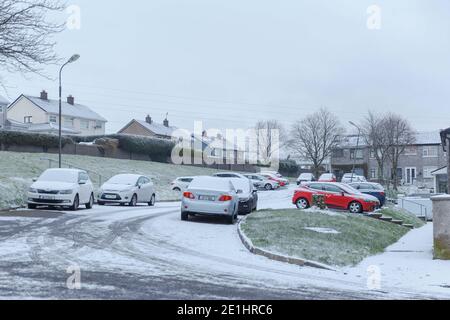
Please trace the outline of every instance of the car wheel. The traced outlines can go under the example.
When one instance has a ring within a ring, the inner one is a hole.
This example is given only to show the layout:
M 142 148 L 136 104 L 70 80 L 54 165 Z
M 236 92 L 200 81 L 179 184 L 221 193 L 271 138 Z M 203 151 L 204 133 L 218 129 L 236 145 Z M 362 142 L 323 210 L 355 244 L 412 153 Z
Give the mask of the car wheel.
M 150 206 L 155 206 L 156 198 L 155 194 L 153 194 L 149 203 L 147 204 Z
M 129 206 L 134 207 L 137 205 L 137 196 L 138 195 L 134 194 L 129 204 Z
M 237 219 L 237 214 L 233 214 L 232 216 L 227 217 L 227 222 L 230 224 L 234 225 L 236 223 Z
M 33 204 L 28 204 L 28 209 L 36 209 L 37 207 L 37 205 Z
M 273 190 L 273 188 L 271 184 L 266 184 L 265 187 L 266 190 L 269 191 Z
M 71 211 L 77 211 L 79 207 L 79 198 L 78 194 L 77 194 L 74 200 L 73 204 L 70 208 Z
M 181 192 L 181 189 L 177 187 L 172 190 L 176 192 Z
M 94 202 L 94 196 L 92 193 L 89 201 L 85 206 L 86 206 L 86 209 L 92 209 Z
M 354 201 L 356 202 L 352 202 L 349 206 L 349 209 L 350 213 L 359 214 L 357 213 L 362 213 L 363 211 L 362 205 L 358 202 Z
M 184 221 L 188 221 L 189 219 L 189 214 L 186 212 L 181 212 L 181 220 Z
M 308 209 L 310 205 L 309 204 L 308 200 L 304 198 L 301 198 L 297 200 L 296 204 L 297 208 L 301 210 Z

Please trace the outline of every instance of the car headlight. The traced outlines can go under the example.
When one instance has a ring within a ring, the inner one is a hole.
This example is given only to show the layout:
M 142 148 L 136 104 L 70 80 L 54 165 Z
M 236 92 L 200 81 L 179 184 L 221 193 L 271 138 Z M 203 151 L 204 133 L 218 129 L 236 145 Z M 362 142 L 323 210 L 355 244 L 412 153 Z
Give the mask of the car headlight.
M 33 188 L 29 188 L 28 192 L 29 191 L 31 193 L 38 193 L 37 189 Z
M 63 190 L 59 192 L 59 194 L 64 195 L 69 195 L 73 193 L 73 190 Z

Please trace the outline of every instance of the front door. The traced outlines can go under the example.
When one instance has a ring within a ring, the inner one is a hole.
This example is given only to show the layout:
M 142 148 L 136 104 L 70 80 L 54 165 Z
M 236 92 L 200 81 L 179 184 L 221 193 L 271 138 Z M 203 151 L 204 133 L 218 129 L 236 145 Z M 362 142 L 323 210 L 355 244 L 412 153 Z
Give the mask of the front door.
M 410 168 L 406 168 L 406 170 L 405 183 L 408 185 L 412 185 L 415 181 L 417 177 L 417 171 L 415 167 L 408 167 Z

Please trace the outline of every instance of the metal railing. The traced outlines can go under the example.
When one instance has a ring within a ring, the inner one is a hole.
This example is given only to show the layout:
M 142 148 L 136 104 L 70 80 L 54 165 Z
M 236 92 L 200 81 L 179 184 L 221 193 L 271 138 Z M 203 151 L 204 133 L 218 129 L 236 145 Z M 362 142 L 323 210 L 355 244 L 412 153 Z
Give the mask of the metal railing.
M 400 198 L 398 199 L 400 206 L 401 204 L 401 208 L 405 210 L 409 211 L 411 210 L 405 209 L 405 203 L 408 203 L 417 206 L 419 209 L 420 207 L 420 215 L 419 217 L 424 219 L 425 221 L 428 220 L 428 207 L 422 204 L 408 199 Z
M 62 165 L 71 169 L 76 169 L 86 171 L 90 176 L 90 177 L 94 176 L 97 177 L 97 183 L 99 187 L 101 186 L 104 180 L 103 176 L 100 174 L 91 170 L 90 170 L 83 168 L 77 166 L 67 162 L 62 162 Z M 49 165 L 49 168 L 59 167 L 59 163 L 58 160 L 53 159 L 49 158 L 40 158 L 41 161 L 48 161 Z M 53 164 L 57 164 L 54 167 Z M 92 181 L 95 182 L 95 180 Z

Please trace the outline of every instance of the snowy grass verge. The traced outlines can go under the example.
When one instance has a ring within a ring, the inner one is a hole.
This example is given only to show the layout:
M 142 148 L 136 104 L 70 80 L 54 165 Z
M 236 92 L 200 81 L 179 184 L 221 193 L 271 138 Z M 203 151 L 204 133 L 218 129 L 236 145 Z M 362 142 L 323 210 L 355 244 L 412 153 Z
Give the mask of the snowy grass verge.
M 295 210 L 270 210 L 260 211 L 248 217 L 241 227 L 245 235 L 250 239 L 254 246 L 268 251 L 292 257 L 313 261 L 332 266 L 341 266 L 356 265 L 365 258 L 382 252 L 389 246 L 395 243 L 408 232 L 407 228 L 378 220 L 356 215 L 340 215 L 334 216 L 321 212 L 303 211 Z M 320 232 L 325 230 L 334 232 Z
M 184 176 L 211 175 L 217 170 L 197 167 L 175 165 L 145 161 L 124 160 L 83 156 L 63 155 L 63 161 L 97 173 L 103 176 L 103 182 L 114 175 L 122 173 L 132 173 L 146 175 L 152 177 L 156 187 L 158 201 L 175 201 L 180 199 L 180 194 L 171 190 L 170 182 L 177 177 Z M 26 193 L 29 187 L 32 183 L 32 179 L 38 177 L 49 165 L 48 161 L 42 161 L 41 158 L 48 158 L 57 160 L 57 155 L 49 154 L 37 154 L 6 152 L 0 152 L 0 210 L 23 206 L 26 204 Z M 92 182 L 97 183 L 98 177 L 95 175 L 91 175 Z
M 405 224 L 410 224 L 414 226 L 414 228 L 419 228 L 424 226 L 425 222 L 409 212 L 398 207 L 386 207 L 378 211 L 381 213 L 385 216 L 387 216 L 391 217 L 395 220 L 400 220 L 404 221 Z

